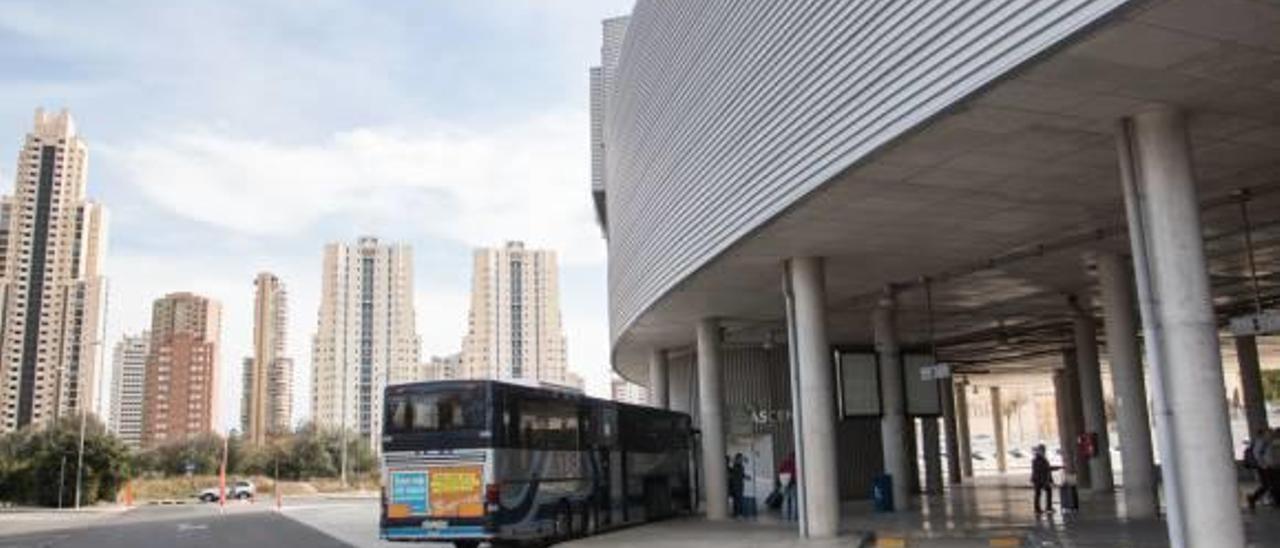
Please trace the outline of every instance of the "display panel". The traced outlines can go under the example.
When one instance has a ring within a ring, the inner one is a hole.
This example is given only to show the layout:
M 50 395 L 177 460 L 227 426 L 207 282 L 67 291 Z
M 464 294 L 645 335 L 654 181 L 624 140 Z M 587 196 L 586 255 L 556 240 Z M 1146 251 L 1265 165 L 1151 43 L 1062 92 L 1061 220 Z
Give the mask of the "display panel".
M 881 412 L 880 388 L 878 366 L 878 360 L 873 352 L 839 352 L 838 357 L 838 371 L 841 387 L 840 398 L 842 417 L 880 416 Z
M 938 380 L 925 380 L 921 370 L 934 366 L 935 362 L 931 355 L 925 354 L 904 354 L 902 361 L 904 369 L 903 373 L 907 399 L 907 413 L 911 416 L 925 416 L 940 415 L 942 411 L 941 396 Z

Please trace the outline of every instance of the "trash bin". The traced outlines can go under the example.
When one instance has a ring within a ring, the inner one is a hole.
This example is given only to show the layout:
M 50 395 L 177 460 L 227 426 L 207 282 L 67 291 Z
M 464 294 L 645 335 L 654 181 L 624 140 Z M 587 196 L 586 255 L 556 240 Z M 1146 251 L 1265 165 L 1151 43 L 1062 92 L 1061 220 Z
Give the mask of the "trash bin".
M 890 512 L 894 511 L 893 489 L 893 480 L 891 476 L 887 474 L 883 474 L 876 476 L 873 480 L 873 488 L 872 497 L 875 512 Z

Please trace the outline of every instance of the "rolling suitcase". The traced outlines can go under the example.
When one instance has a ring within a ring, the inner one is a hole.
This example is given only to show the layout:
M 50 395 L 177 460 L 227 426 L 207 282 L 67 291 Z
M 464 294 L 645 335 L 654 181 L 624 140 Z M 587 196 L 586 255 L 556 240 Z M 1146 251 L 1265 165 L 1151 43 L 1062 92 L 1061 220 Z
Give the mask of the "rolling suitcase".
M 1063 512 L 1076 512 L 1079 508 L 1078 492 L 1075 485 L 1069 484 L 1060 485 L 1060 506 Z

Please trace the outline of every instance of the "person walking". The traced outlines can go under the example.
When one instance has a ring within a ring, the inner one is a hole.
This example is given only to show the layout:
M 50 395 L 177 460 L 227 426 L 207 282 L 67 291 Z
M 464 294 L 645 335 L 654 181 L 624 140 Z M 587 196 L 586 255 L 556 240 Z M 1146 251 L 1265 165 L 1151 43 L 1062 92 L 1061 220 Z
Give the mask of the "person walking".
M 778 471 L 778 477 L 783 495 L 783 500 L 782 509 L 783 519 L 789 521 L 794 521 L 798 519 L 796 493 L 797 482 L 795 460 L 795 456 L 794 452 L 789 452 L 783 460 Z
M 1266 471 L 1263 465 L 1263 458 L 1267 448 L 1269 435 L 1267 429 L 1259 429 L 1254 434 L 1245 452 L 1244 459 L 1244 467 L 1254 470 L 1259 485 L 1247 498 L 1248 506 L 1251 511 L 1255 509 L 1258 499 L 1271 491 L 1270 476 Z
M 1053 513 L 1053 503 L 1052 499 L 1053 479 L 1052 472 L 1059 467 L 1051 466 L 1046 456 L 1046 447 L 1041 443 L 1035 447 L 1032 468 L 1031 482 L 1035 491 L 1034 500 L 1034 506 L 1036 514 Z M 1042 508 L 1040 498 L 1042 491 L 1045 496 L 1046 505 Z
M 744 494 L 746 476 L 745 467 L 745 457 L 740 453 L 736 453 L 729 468 L 729 490 L 732 506 L 732 517 L 746 517 Z

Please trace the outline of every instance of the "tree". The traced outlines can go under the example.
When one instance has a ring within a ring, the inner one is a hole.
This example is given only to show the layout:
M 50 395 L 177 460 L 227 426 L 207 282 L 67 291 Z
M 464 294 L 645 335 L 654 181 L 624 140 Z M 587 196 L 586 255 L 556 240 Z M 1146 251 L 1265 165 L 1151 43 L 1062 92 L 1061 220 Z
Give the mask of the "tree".
M 227 441 L 228 474 L 273 476 L 278 462 L 281 478 L 300 480 L 318 477 L 337 477 L 340 473 L 340 463 L 343 437 L 337 432 L 319 429 L 310 423 L 300 427 L 294 432 L 276 436 L 268 444 L 257 446 L 247 444 L 239 435 L 232 435 Z M 135 464 L 137 470 L 165 476 L 185 474 L 187 465 L 191 464 L 193 474 L 216 475 L 222 458 L 223 438 L 215 433 L 205 433 L 151 447 L 136 457 Z M 366 437 L 349 432 L 347 436 L 348 462 L 349 471 L 359 474 L 376 471 L 377 465 L 373 450 Z
M 32 426 L 0 437 L 0 499 L 17 503 L 50 506 L 74 506 L 77 454 L 79 447 L 80 417 L 68 417 L 46 425 Z M 126 446 L 93 417 L 88 417 L 85 432 L 82 484 L 83 504 L 92 504 L 100 500 L 112 500 L 131 475 L 129 454 Z
M 1263 388 L 1264 398 L 1267 402 L 1275 404 L 1280 402 L 1280 370 L 1263 370 L 1261 373 Z

